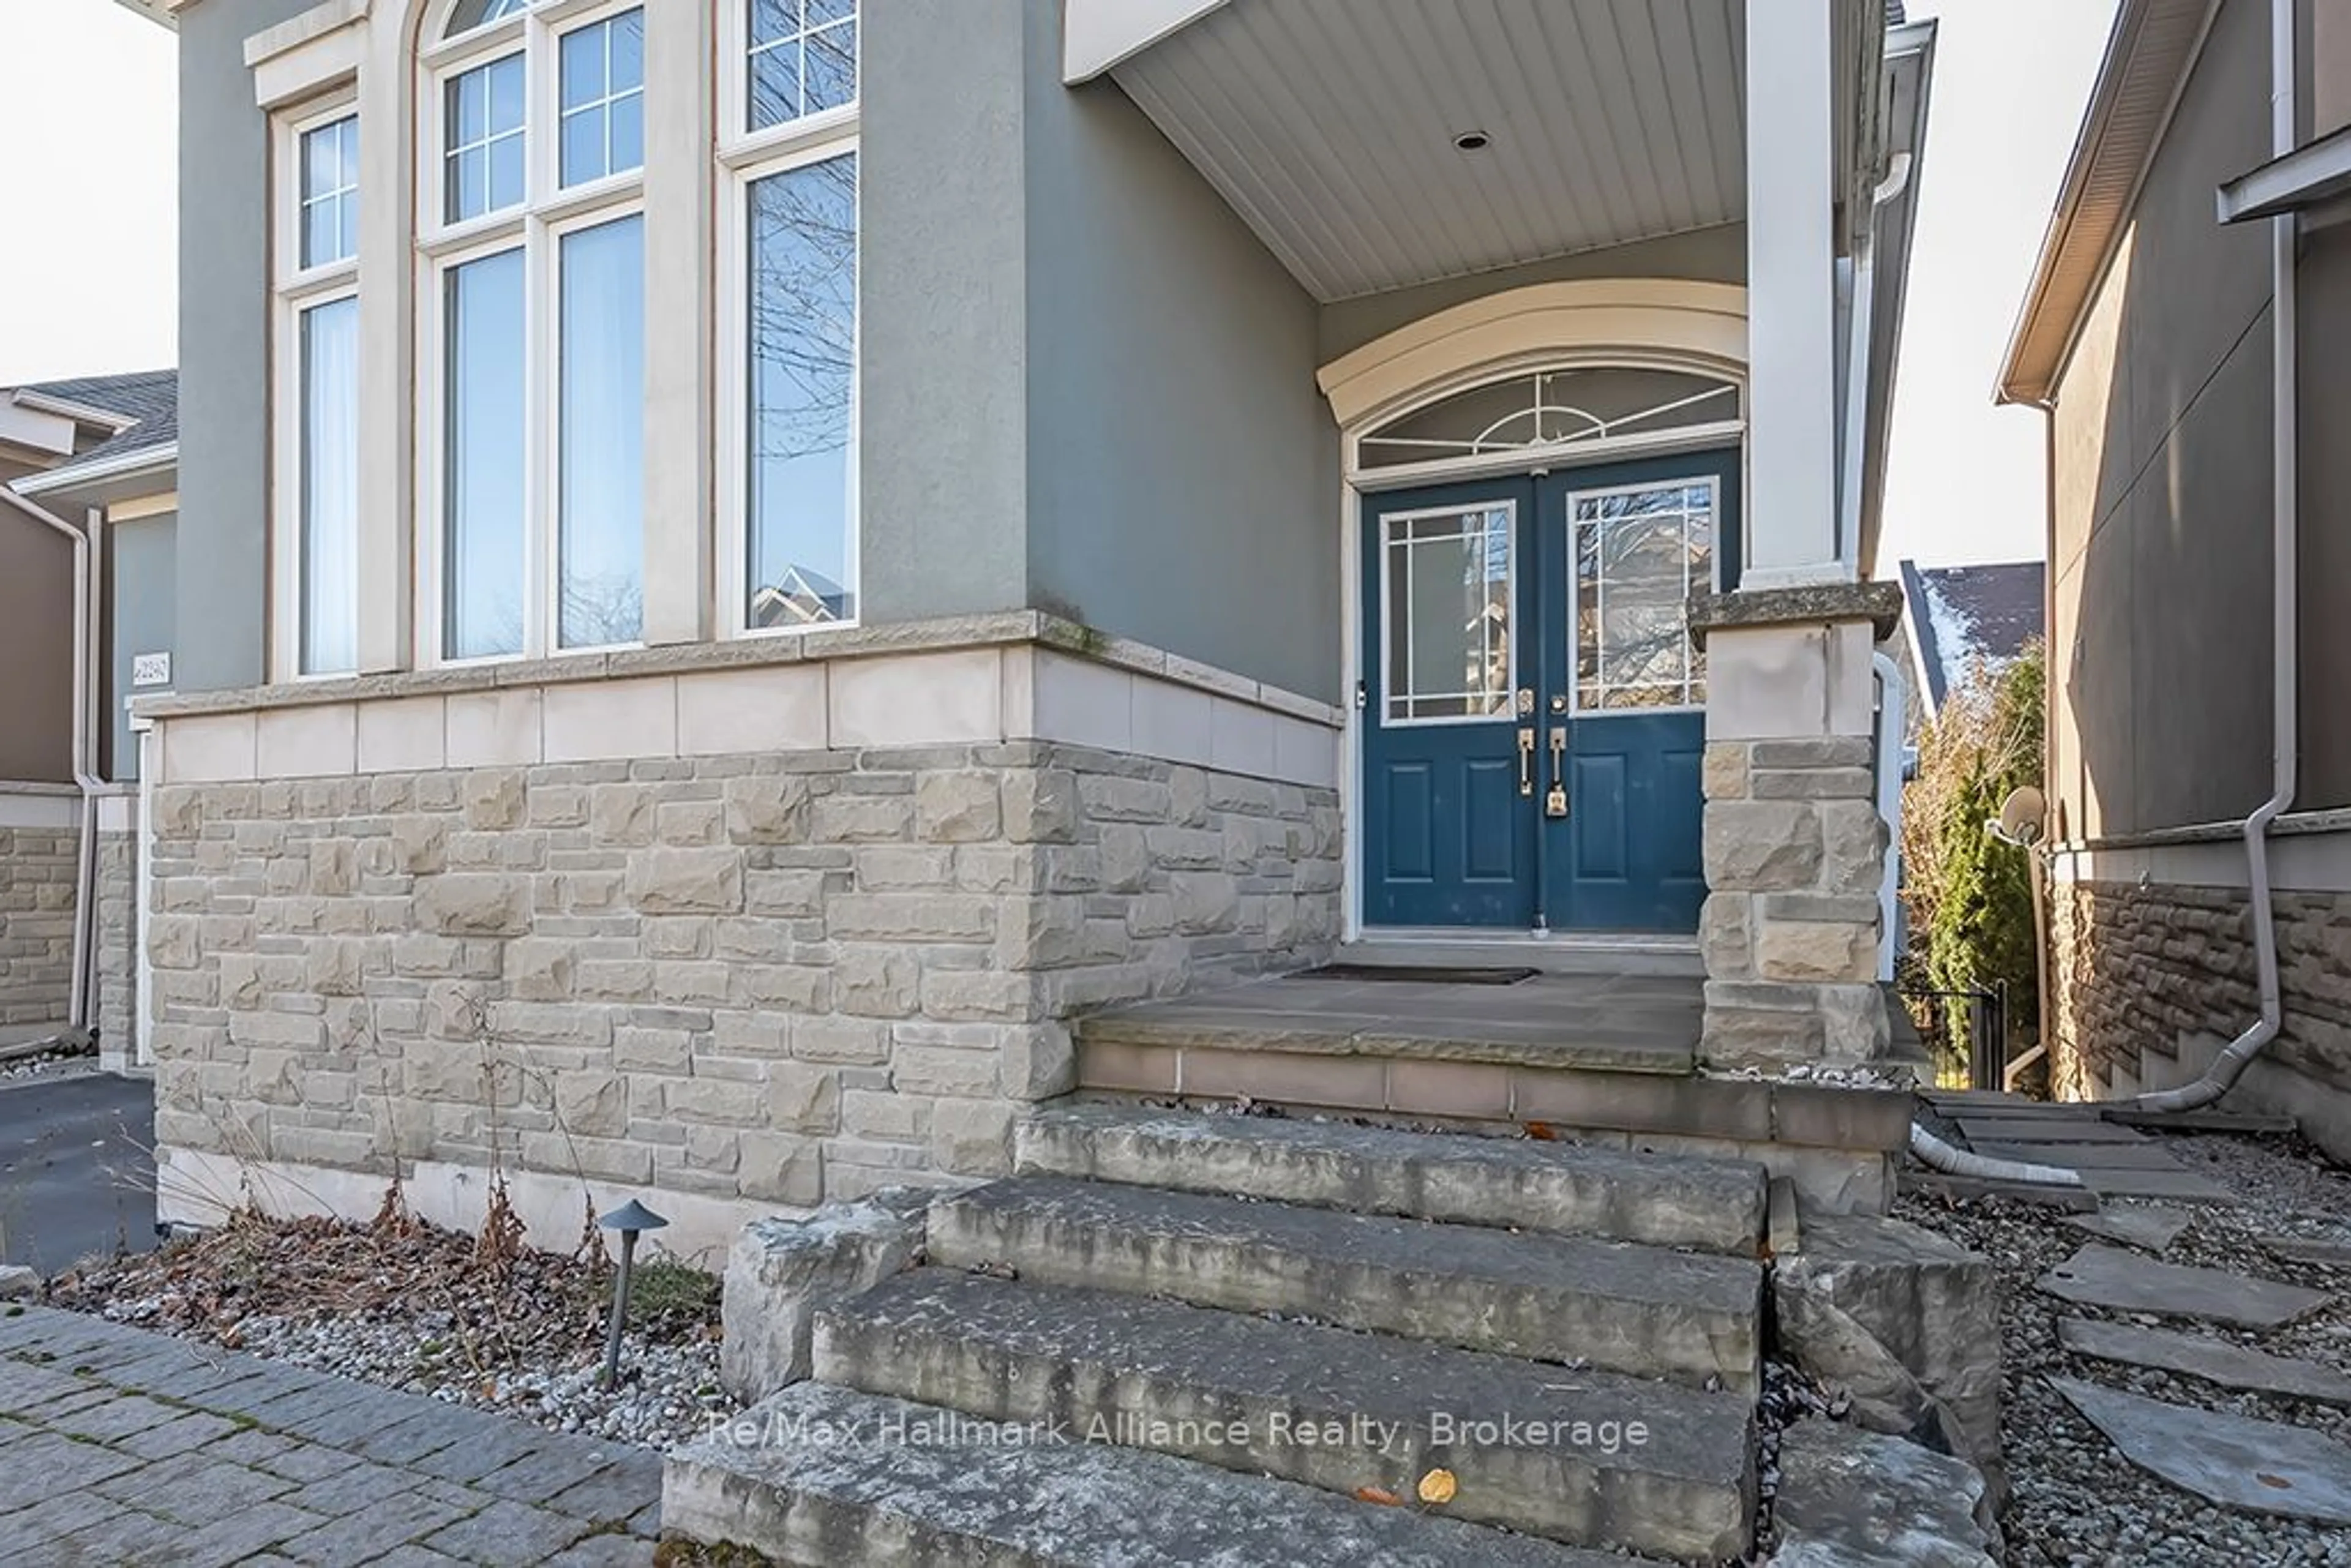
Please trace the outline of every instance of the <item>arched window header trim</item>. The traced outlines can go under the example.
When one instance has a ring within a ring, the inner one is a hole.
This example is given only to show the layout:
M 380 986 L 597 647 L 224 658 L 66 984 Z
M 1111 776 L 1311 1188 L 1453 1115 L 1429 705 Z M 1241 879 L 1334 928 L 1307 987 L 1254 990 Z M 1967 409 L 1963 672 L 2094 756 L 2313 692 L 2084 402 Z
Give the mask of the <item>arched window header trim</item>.
M 1395 329 L 1324 365 L 1317 378 L 1343 432 L 1353 438 L 1455 394 L 1528 372 L 1609 365 L 1704 375 L 1743 385 L 1748 360 L 1746 289 L 1737 285 L 1663 279 L 1593 279 L 1529 286 L 1467 302 Z

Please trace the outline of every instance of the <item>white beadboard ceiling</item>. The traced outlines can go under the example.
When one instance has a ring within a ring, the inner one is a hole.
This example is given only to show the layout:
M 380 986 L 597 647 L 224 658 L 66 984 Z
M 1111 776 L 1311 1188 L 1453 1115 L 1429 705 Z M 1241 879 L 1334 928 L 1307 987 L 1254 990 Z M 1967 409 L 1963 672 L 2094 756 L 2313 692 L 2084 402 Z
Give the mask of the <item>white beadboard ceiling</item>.
M 1744 0 L 1234 0 L 1114 67 L 1113 77 L 1310 291 L 1323 301 L 1737 220 L 1744 214 Z M 1453 140 L 1471 131 L 1492 138 L 1485 151 L 1465 154 Z

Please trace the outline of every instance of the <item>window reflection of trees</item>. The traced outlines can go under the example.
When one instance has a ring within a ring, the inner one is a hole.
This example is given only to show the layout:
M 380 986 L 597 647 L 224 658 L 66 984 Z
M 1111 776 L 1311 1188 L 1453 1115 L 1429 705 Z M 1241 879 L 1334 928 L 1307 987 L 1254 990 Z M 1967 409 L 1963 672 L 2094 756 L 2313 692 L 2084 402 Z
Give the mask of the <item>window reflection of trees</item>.
M 1714 519 L 1712 486 L 1702 485 L 1673 486 L 1576 499 L 1578 706 L 1585 711 L 1695 706 L 1705 701 L 1705 657 L 1687 633 L 1687 605 L 1690 591 L 1711 586 Z
M 750 569 L 748 616 L 755 626 L 774 627 L 842 620 L 854 613 L 851 591 L 836 580 L 846 575 L 846 498 L 854 479 L 840 476 L 838 489 L 813 486 L 834 504 L 830 515 L 820 515 L 807 492 L 794 494 L 789 465 L 843 453 L 852 447 L 856 325 L 856 158 L 846 154 L 759 178 L 748 186 Z

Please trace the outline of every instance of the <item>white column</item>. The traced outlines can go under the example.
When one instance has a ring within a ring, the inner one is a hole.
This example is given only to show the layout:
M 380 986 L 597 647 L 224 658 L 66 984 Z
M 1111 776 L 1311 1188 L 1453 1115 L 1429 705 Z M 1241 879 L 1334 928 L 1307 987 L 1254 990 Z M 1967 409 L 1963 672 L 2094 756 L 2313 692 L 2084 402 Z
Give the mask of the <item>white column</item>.
M 712 57 L 711 5 L 662 4 L 646 6 L 645 256 L 644 639 L 650 645 L 694 642 L 712 635 L 715 532 L 712 482 L 713 246 L 711 112 L 707 62 Z
M 1836 173 L 1834 0 L 1747 0 L 1747 165 L 1750 352 L 1748 545 L 1742 586 L 1759 589 L 1853 580 L 1854 564 L 1838 560 L 1836 474 L 1836 332 L 1834 210 Z
M 412 204 L 403 199 L 412 156 L 412 73 L 397 26 L 371 26 L 359 83 L 361 197 L 360 228 L 360 428 L 368 434 L 358 450 L 357 570 L 360 584 L 357 653 L 362 674 L 407 669 L 414 663 L 413 408 L 409 395 L 413 368 L 413 340 L 408 329 L 413 292 Z
M 370 24 L 358 90 L 360 147 L 359 426 L 363 434 L 358 453 L 357 572 L 360 585 L 356 646 L 361 674 L 404 670 L 414 664 L 415 580 L 413 547 L 414 489 L 412 305 L 414 279 L 411 202 L 405 199 L 412 160 L 413 69 L 402 44 L 403 29 L 389 21 Z

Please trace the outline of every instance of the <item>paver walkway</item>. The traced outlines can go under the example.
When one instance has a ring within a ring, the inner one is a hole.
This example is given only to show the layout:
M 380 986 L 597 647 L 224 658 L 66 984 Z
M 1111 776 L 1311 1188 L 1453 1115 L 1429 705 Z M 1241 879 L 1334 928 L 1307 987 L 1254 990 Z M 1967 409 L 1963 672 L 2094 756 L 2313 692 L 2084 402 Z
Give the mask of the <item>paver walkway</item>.
M 232 1563 L 319 1565 L 546 1564 L 574 1568 L 650 1563 L 658 1523 L 662 1460 L 648 1449 L 571 1437 L 430 1399 L 68 1312 L 31 1307 L 0 1310 L 0 1563 L 224 1568 Z

